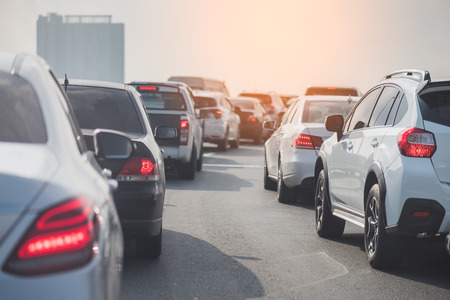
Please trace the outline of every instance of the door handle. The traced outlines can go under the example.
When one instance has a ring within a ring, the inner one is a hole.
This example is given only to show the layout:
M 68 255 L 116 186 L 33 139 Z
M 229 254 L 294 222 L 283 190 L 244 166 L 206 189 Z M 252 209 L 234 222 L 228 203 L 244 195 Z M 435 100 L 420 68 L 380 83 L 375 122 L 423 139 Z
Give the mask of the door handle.
M 375 148 L 376 147 L 377 147 L 379 143 L 377 139 L 376 138 L 371 141 L 371 146 Z
M 353 149 L 353 145 L 352 142 L 349 142 L 347 145 L 347 150 L 352 150 Z

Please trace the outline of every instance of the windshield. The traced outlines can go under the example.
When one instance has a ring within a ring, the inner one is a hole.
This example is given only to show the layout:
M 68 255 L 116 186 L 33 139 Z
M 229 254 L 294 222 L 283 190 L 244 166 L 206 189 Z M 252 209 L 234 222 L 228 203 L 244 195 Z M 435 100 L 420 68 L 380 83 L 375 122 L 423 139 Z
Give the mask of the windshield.
M 30 143 L 45 143 L 47 140 L 47 134 L 43 117 L 38 98 L 31 84 L 25 80 L 17 76 L 13 76 L 8 73 L 0 72 L 0 142 L 7 142 Z
M 265 94 L 251 93 L 241 93 L 240 96 L 252 97 L 256 98 L 260 100 L 262 104 L 270 104 L 272 102 L 271 99 L 270 95 Z
M 86 129 L 91 129 L 102 128 L 134 133 L 144 133 L 140 119 L 131 97 L 126 90 L 96 87 L 78 86 L 71 86 L 69 85 L 66 92 L 71 103 L 75 114 L 81 128 Z
M 341 114 L 345 118 L 351 110 L 356 103 L 356 101 L 349 102 L 343 101 L 306 101 L 303 113 L 302 122 L 305 123 L 324 123 L 326 116 L 330 115 Z
M 238 100 L 231 100 L 233 106 L 237 106 L 241 108 L 241 109 L 248 110 L 254 110 L 254 103 L 252 101 Z

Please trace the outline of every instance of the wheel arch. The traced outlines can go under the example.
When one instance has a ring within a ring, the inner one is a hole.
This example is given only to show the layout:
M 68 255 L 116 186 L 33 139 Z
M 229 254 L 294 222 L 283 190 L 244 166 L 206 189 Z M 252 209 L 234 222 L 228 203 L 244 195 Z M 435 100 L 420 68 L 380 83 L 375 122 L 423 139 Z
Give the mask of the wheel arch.
M 386 185 L 384 176 L 381 167 L 378 163 L 373 163 L 369 169 L 366 179 L 364 189 L 364 208 L 366 205 L 367 199 L 369 192 L 371 188 L 374 184 L 378 184 L 379 187 L 381 204 L 385 207 Z M 385 215 L 384 216 L 384 220 L 386 220 L 386 213 L 384 208 L 383 210 Z

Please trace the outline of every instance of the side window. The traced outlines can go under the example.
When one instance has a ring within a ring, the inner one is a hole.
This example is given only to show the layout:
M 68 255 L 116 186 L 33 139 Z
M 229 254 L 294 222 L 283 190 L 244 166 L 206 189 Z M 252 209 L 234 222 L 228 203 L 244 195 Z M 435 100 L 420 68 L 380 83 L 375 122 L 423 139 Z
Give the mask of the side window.
M 289 123 L 289 119 L 290 120 L 292 115 L 294 114 L 297 109 L 298 105 L 298 102 L 290 106 L 290 107 L 287 112 L 283 115 L 281 122 L 281 124 L 284 124 Z
M 407 102 L 404 94 L 398 96 L 399 100 L 398 106 L 398 108 L 394 111 L 393 116 L 394 119 L 393 124 L 394 125 L 398 124 L 407 113 L 408 111 L 408 104 Z
M 380 97 L 376 104 L 369 122 L 369 127 L 376 126 L 382 126 L 386 125 L 386 122 L 389 116 L 396 101 L 398 94 L 400 93 L 399 90 L 391 86 L 386 86 L 383 90 Z
M 349 126 L 347 129 L 350 131 L 368 126 L 369 119 L 374 105 L 378 98 L 381 88 L 376 88 L 370 92 L 359 102 L 357 107 L 356 107 L 350 120 Z

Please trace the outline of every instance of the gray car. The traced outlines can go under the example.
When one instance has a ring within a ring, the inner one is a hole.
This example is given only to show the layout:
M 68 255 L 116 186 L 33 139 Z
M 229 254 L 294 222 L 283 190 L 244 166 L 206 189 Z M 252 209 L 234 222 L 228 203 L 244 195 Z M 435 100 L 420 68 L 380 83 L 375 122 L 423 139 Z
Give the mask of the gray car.
M 120 284 L 123 254 L 123 242 L 121 226 L 112 197 L 112 190 L 118 183 L 105 177 L 108 172 L 102 170 L 96 160 L 115 158 L 119 163 L 130 156 L 133 150 L 132 143 L 129 139 L 112 131 L 97 131 L 94 138 L 96 145 L 95 152 L 88 151 L 83 141 L 80 130 L 65 96 L 45 61 L 35 56 L 0 53 L 0 256 L 0 290 L 2 299 L 118 299 L 120 295 Z

